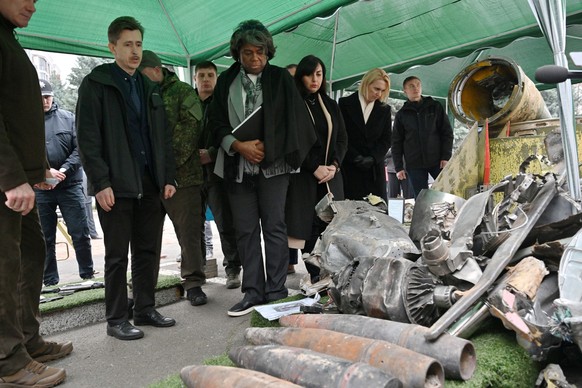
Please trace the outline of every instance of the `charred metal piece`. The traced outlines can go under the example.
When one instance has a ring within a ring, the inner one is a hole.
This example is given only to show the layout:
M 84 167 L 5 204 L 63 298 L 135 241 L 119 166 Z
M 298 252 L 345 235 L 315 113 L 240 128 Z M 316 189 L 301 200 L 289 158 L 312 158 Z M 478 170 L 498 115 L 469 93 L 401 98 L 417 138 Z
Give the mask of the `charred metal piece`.
M 437 230 L 430 230 L 421 240 L 422 257 L 424 262 L 432 273 L 438 276 L 443 276 L 451 273 L 460 268 L 469 257 L 472 257 L 472 252 L 466 251 L 450 259 L 450 253 L 447 244 L 443 239 Z
M 273 345 L 261 345 L 259 346 L 245 346 L 232 349 L 229 353 L 229 358 L 238 366 L 266 373 L 279 378 L 307 387 L 343 387 L 347 388 L 374 387 L 402 387 L 402 383 L 397 378 L 367 364 L 359 362 L 353 363 L 344 359 L 327 355 L 309 350 L 285 346 Z
M 451 328 L 447 330 L 447 333 L 457 337 L 466 339 L 470 338 L 473 334 L 483 323 L 487 318 L 491 317 L 489 310 L 490 307 L 487 301 L 480 301 L 457 321 Z
M 558 282 L 560 298 L 554 301 L 554 305 L 558 306 L 558 311 L 554 319 L 557 326 L 554 330 L 557 336 L 567 341 L 576 343 L 582 351 L 582 293 L 580 290 L 580 283 L 582 279 L 582 228 L 572 239 L 567 245 L 559 267 L 558 276 Z
M 405 310 L 408 317 L 408 322 L 425 326 L 428 326 L 435 322 L 441 314 L 441 310 L 445 305 L 442 300 L 436 300 L 440 298 L 437 288 L 442 287 L 448 288 L 448 286 L 441 286 L 441 280 L 431 273 L 425 266 L 417 264 L 411 267 L 404 279 L 403 292 L 403 301 Z M 455 299 L 452 296 L 451 300 Z
M 471 197 L 460 210 L 455 224 L 451 233 L 451 240 L 449 250 L 452 262 L 459 263 L 454 269 L 458 269 L 468 258 L 473 256 L 474 243 L 473 238 L 475 231 L 480 225 L 487 206 L 491 200 L 489 191 L 477 194 Z
M 445 242 L 440 234 L 434 229 L 430 231 L 421 239 L 422 257 L 423 261 L 435 275 L 442 276 L 454 273 L 453 276 L 461 280 L 474 284 L 478 281 L 481 275 L 481 271 L 473 256 L 480 255 L 488 244 L 497 236 L 496 222 L 491 219 L 491 211 L 486 211 L 492 207 L 492 193 L 507 185 L 507 181 L 503 181 L 489 190 L 475 195 L 467 200 L 458 213 L 457 219 L 450 234 L 450 242 Z
M 516 203 L 520 203 L 531 202 L 538 192 L 541 187 L 538 184 L 537 177 L 533 175 L 529 174 L 521 174 L 516 177 L 516 182 L 517 186 L 515 190 L 503 201 L 507 203 L 511 201 Z
M 334 202 L 338 212 L 322 234 L 313 251 L 311 260 L 322 269 L 322 277 L 326 274 L 335 274 L 358 257 L 409 257 L 414 258 L 419 256 L 420 252 L 408 236 L 407 232 L 400 223 L 380 209 L 364 201 L 355 201 L 346 200 Z
M 551 162 L 549 158 L 545 155 L 531 155 L 528 157 L 520 164 L 519 169 L 519 173 L 522 174 L 527 174 L 531 162 L 536 161 L 547 166 L 548 168 L 551 167 Z
M 250 328 L 245 330 L 245 337 L 252 345 L 261 345 L 274 344 L 307 349 L 317 352 L 346 359 L 352 362 L 365 362 L 398 378 L 405 387 L 418 388 L 436 388 L 444 386 L 444 371 L 442 365 L 433 358 L 421 354 L 389 342 L 350 335 L 330 330 L 307 328 Z
M 582 351 L 582 302 L 575 302 L 560 298 L 553 301 L 557 311 L 551 317 L 553 325 L 551 331 L 553 335 L 565 341 L 577 344 L 579 349 Z
M 362 302 L 362 291 L 364 279 L 377 258 L 369 257 L 361 257 L 354 260 L 333 276 L 333 281 L 334 285 L 329 290 L 331 297 L 337 305 L 339 311 L 346 314 L 357 314 L 366 315 Z
M 405 291 L 405 282 L 403 281 L 406 277 L 414 263 L 404 259 L 386 258 L 379 258 L 374 260 L 374 264 L 366 274 L 361 293 L 362 304 L 367 316 L 382 318 L 400 322 L 408 322 L 408 316 L 403 298 Z
M 537 290 L 534 301 L 514 291 L 514 287 L 509 287 L 494 295 L 489 298 L 491 306 L 490 313 L 501 319 L 504 325 L 517 333 L 516 337 L 518 344 L 524 348 L 535 361 L 543 361 L 547 356 L 550 349 L 557 347 L 561 344 L 561 340 L 552 334 L 553 323 L 550 318 L 554 313 L 553 301 L 558 297 L 557 277 L 554 273 L 545 277 Z
M 582 289 L 581 285 L 582 279 L 582 228 L 574 237 L 565 249 L 564 254 L 560 263 L 558 279 L 560 298 L 576 302 L 582 302 Z
M 550 241 L 557 240 L 573 236 L 582 228 L 582 213 L 578 213 L 562 219 L 556 222 L 549 224 L 538 226 L 532 230 L 525 242 L 526 245 L 532 245 L 537 242 L 540 243 L 544 243 Z
M 456 217 L 459 210 L 465 205 L 466 199 L 447 193 L 431 189 L 427 189 L 421 191 L 415 201 L 411 226 L 409 234 L 411 239 L 418 243 L 430 230 L 435 229 L 448 236 L 452 227 L 447 220 L 452 216 Z
M 451 307 L 455 302 L 458 299 L 454 292 L 458 289 L 454 286 L 437 285 L 434 289 L 433 293 L 434 295 L 434 301 L 436 306 L 447 309 Z
M 446 378 L 467 380 L 471 378 L 476 368 L 476 357 L 474 345 L 469 341 L 446 334 L 442 335 L 435 341 L 428 341 L 424 338 L 429 329 L 421 326 L 356 315 L 325 315 L 291 315 L 280 318 L 280 325 L 287 327 L 301 327 L 327 329 L 353 335 L 390 342 L 436 359 L 443 365 Z
M 434 323 L 425 337 L 429 340 L 435 340 L 460 317 L 486 292 L 499 276 L 519 248 L 526 237 L 557 192 L 556 180 L 552 174 L 547 174 L 541 188 L 529 206 L 527 214 L 524 212 L 518 216 L 519 227 L 514 229 L 494 253 L 491 260 L 485 269 L 482 276 L 475 286 L 469 290 L 448 310 L 443 314 L 435 324 Z M 515 190 L 523 191 L 518 188 Z
M 576 388 L 576 385 L 569 384 L 561 368 L 558 364 L 548 364 L 539 374 L 536 380 L 535 384 L 535 388 L 546 387 L 572 388 Z
M 401 296 L 402 292 L 403 280 L 408 268 L 414 264 L 407 260 L 399 260 L 391 258 L 359 257 L 345 267 L 333 278 L 335 285 L 330 292 L 340 311 L 347 314 L 355 314 L 366 315 L 407 322 L 407 318 Z
M 442 283 L 424 267 L 401 258 L 395 258 L 359 257 L 333 277 L 334 286 L 330 288 L 330 294 L 340 311 L 345 314 L 356 314 L 392 320 L 399 322 L 409 322 L 426 325 L 430 325 L 441 315 L 434 297 L 435 285 Z

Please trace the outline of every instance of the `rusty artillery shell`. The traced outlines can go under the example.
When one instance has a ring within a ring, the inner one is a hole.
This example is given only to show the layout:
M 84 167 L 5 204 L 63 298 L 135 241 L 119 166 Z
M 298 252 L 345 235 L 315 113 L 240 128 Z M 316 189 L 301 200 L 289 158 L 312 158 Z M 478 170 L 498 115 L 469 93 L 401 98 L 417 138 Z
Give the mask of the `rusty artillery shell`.
M 442 366 L 439 362 L 432 358 L 388 342 L 380 340 L 376 340 L 328 330 L 307 328 L 248 328 L 245 332 L 245 338 L 254 345 L 275 344 L 309 349 L 321 353 L 346 359 L 353 362 L 364 362 L 384 371 L 399 379 L 405 387 L 416 388 L 435 388 L 444 386 L 444 371 Z
M 233 388 L 277 388 L 281 387 L 286 388 L 300 387 L 290 382 L 277 378 L 267 374 L 251 370 L 233 367 L 219 366 L 193 365 L 184 367 L 181 371 L 180 376 L 185 385 L 189 388 L 199 387 L 210 388 L 222 388 L 226 387 Z
M 239 366 L 269 374 L 305 387 L 322 388 L 334 388 L 338 387 L 347 388 L 376 387 L 403 387 L 402 383 L 396 378 L 383 371 L 364 363 L 355 363 L 336 357 L 330 356 L 305 349 L 275 345 L 249 346 L 232 349 L 229 353 L 230 359 Z
M 473 344 L 469 341 L 444 333 L 433 341 L 426 340 L 424 334 L 428 332 L 429 328 L 417 325 L 390 321 L 358 315 L 346 315 L 342 314 L 318 315 L 297 314 L 280 318 L 279 321 L 282 326 L 317 328 L 331 330 L 353 335 L 386 341 L 409 349 L 436 359 L 444 366 L 445 376 L 449 378 L 467 380 L 471 378 L 476 368 L 476 354 Z

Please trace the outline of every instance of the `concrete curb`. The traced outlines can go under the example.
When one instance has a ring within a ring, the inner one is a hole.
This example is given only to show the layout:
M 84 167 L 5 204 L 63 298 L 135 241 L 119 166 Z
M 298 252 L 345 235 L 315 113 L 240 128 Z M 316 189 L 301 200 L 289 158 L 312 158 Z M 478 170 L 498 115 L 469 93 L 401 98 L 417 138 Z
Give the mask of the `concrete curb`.
M 46 336 L 95 323 L 101 322 L 105 322 L 105 300 L 97 302 L 94 302 L 66 309 L 44 313 L 40 325 L 40 335 Z M 162 306 L 177 302 L 181 299 L 181 286 L 177 286 L 159 290 L 156 291 L 156 307 Z

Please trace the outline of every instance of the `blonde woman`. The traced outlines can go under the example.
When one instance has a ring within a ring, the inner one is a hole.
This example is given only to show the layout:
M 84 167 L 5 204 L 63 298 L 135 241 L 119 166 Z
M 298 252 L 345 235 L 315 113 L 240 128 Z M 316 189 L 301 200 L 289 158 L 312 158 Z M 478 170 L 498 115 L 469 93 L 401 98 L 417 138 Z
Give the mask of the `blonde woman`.
M 347 97 L 340 98 L 339 105 L 345 124 L 348 137 L 348 149 L 342 167 L 344 182 L 345 199 L 359 200 L 371 193 L 387 200 L 384 159 L 391 142 L 391 109 L 387 102 L 390 89 L 390 79 L 387 73 L 381 69 L 376 68 L 367 72 L 364 76 L 358 91 Z

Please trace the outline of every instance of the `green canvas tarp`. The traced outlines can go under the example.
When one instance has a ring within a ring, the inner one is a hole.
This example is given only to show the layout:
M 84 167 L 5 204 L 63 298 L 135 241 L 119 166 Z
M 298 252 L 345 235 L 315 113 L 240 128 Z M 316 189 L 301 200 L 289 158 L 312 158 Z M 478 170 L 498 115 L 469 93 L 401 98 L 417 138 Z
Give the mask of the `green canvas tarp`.
M 451 79 L 461 70 L 476 59 L 482 59 L 489 55 L 501 55 L 515 60 L 532 80 L 536 67 L 553 62 L 553 55 L 537 24 L 527 0 L 314 0 L 310 1 L 288 0 L 249 0 L 243 1 L 221 0 L 103 0 L 98 2 L 82 0 L 43 1 L 37 3 L 38 11 L 27 28 L 19 31 L 20 41 L 27 48 L 84 55 L 109 56 L 106 39 L 106 27 L 116 16 L 131 15 L 140 20 L 146 29 L 144 47 L 157 52 L 165 63 L 179 66 L 194 65 L 200 61 L 210 59 L 223 66 L 229 66 L 233 59 L 227 57 L 229 40 L 233 30 L 240 21 L 253 18 L 262 21 L 274 34 L 278 53 L 272 62 L 279 65 L 298 62 L 304 55 L 313 54 L 323 59 L 328 69 L 328 77 L 335 90 L 350 86 L 372 67 L 380 67 L 392 74 L 393 92 L 397 92 L 403 78 L 412 73 L 422 76 L 424 93 L 436 96 L 446 96 Z M 568 25 L 566 51 L 582 51 L 582 0 L 565 0 L 565 7 Z M 570 62 L 571 69 L 577 68 Z

